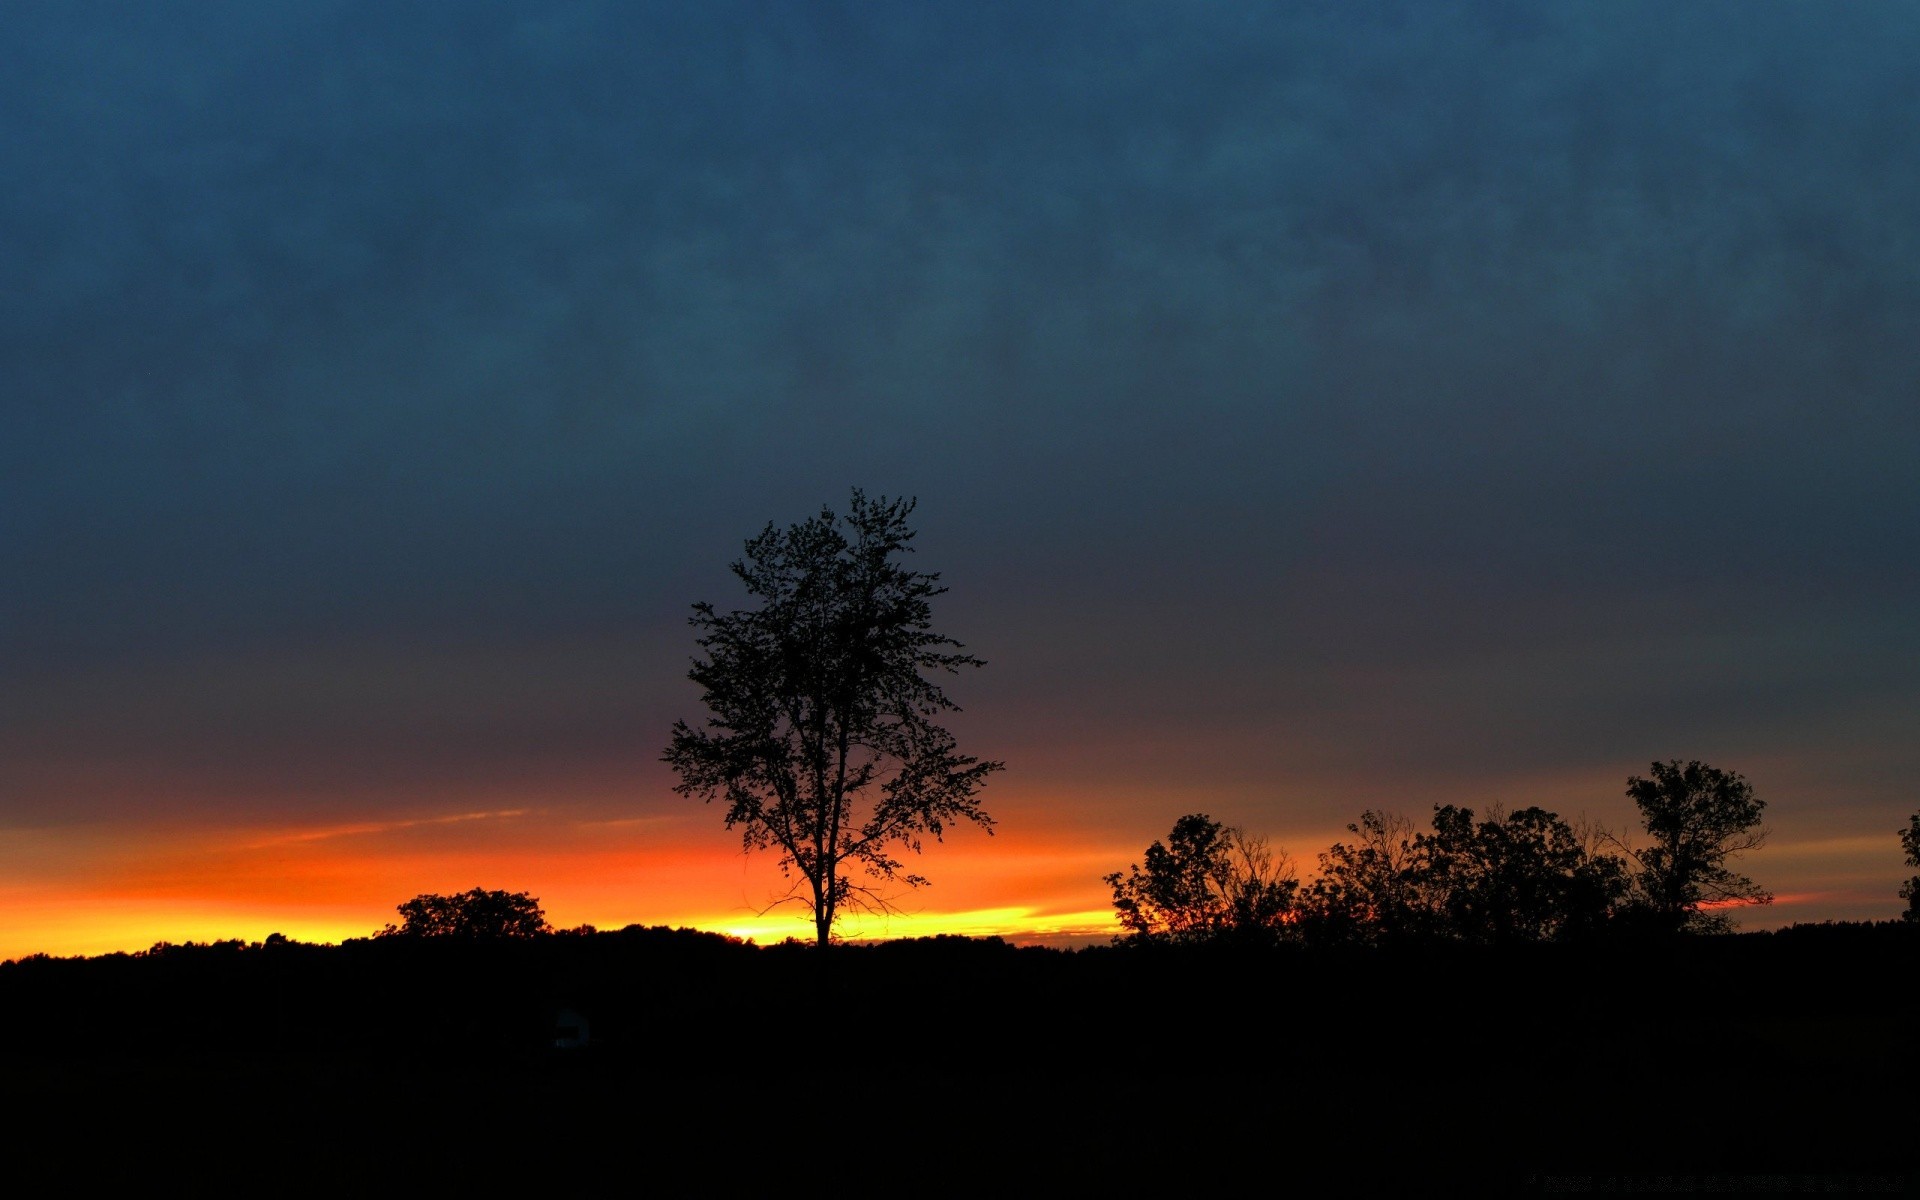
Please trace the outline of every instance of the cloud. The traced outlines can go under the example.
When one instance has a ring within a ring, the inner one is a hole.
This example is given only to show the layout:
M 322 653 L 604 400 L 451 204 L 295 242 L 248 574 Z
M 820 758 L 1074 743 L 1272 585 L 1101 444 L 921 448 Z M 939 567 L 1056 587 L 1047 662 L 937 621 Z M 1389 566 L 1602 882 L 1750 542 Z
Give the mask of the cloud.
M 0 781 L 17 821 L 87 820 L 106 812 L 283 810 L 353 821 L 386 804 L 434 814 L 505 806 L 565 775 L 611 813 L 620 778 L 644 811 L 664 788 L 650 749 L 684 710 L 685 606 L 732 596 L 725 566 L 744 537 L 862 487 L 921 496 L 926 563 L 955 585 L 943 612 L 994 665 L 961 696 L 1013 757 L 1118 787 L 1121 761 L 1169 788 L 1188 765 L 1143 766 L 1127 744 L 1219 746 L 1193 788 L 1374 769 L 1516 776 L 1642 757 L 1661 731 L 1747 749 L 1910 703 L 1905 607 L 1920 579 L 1920 516 L 1910 479 L 1920 428 L 1912 81 L 1920 17 L 1899 6 L 1635 5 L 1556 10 L 1501 4 L 1177 8 L 1145 3 L 660 6 L 586 2 L 534 12 L 516 5 L 222 4 L 154 17 L 59 6 L 13 11 L 0 59 L 0 380 L 10 434 L 0 445 L 0 669 L 6 683 Z M 1857 748 L 1883 766 L 1901 758 L 1884 739 Z
M 362 838 L 379 837 L 395 831 L 471 822 L 519 818 L 531 814 L 528 809 L 513 809 L 493 812 L 462 813 L 425 819 L 362 824 L 322 829 L 308 829 L 281 833 L 239 848 L 246 851 L 256 851 L 288 844 L 298 844 L 347 838 Z

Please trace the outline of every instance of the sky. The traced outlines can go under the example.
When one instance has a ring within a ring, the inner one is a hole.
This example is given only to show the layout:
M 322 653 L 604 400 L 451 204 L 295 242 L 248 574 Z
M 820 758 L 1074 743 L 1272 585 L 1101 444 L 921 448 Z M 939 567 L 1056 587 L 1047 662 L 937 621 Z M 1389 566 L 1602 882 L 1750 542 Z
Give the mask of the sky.
M 932 881 L 850 936 L 970 932 L 1068 944 L 1115 932 L 1103 882 L 1193 811 L 1270 838 L 1306 873 L 1362 810 L 1533 804 L 1631 831 L 1626 779 L 1672 757 L 1741 772 L 1765 803 L 1770 839 L 1742 868 L 1779 898 L 1741 924 L 1894 917 L 1920 754 L 1920 8 L 1892 4 L 1710 3 L 617 3 L 17 0 L 0 7 L 0 820 L 0 957 L 141 949 L 157 941 L 365 936 L 415 893 L 484 887 L 533 892 L 557 925 L 689 924 L 770 940 L 809 933 L 767 855 L 746 856 L 716 809 L 677 795 L 661 756 L 675 719 L 700 720 L 690 605 L 747 603 L 728 570 L 747 537 L 867 493 L 917 497 L 915 566 L 943 576 L 934 624 L 989 664 L 949 683 L 962 751 L 1007 763 L 981 796 L 994 830 L 961 829 L 912 864 Z

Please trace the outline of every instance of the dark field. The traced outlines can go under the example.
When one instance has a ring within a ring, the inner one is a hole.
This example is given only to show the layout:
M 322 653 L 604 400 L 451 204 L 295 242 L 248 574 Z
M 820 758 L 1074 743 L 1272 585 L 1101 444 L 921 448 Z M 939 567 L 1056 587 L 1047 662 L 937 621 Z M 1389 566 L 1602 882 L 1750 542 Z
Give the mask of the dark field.
M 694 932 L 639 929 L 487 945 L 384 938 L 338 946 L 213 944 L 86 960 L 33 959 L 0 966 L 0 1019 L 10 1089 L 30 1110 L 9 1124 L 13 1176 L 79 1191 L 108 1180 L 255 1192 L 527 1191 L 533 1194 L 941 1194 L 1109 1189 L 1139 1194 L 1634 1190 L 1908 1190 L 1917 1130 L 1914 984 L 1920 926 L 1807 925 L 1772 934 L 1514 951 L 1060 952 L 953 938 L 834 949 L 757 948 Z M 589 1026 L 584 1048 L 553 1044 L 571 1013 Z

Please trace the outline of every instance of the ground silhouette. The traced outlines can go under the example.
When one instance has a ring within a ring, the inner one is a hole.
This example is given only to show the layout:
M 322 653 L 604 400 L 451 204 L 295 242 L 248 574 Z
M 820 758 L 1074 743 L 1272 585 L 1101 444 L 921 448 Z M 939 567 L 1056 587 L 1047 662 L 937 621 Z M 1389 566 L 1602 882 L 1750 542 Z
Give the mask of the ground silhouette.
M 134 1141 L 186 1114 L 221 1140 L 193 1156 L 198 1177 L 238 1179 L 265 1154 L 299 1154 L 307 1182 L 352 1182 L 378 1161 L 391 1180 L 532 1179 L 547 1192 L 591 1191 L 619 1167 L 630 1181 L 666 1173 L 710 1187 L 767 1185 L 827 1140 L 885 1181 L 1015 1179 L 1033 1186 L 1141 1185 L 1252 1152 L 1273 1175 L 1347 1191 L 1423 1185 L 1523 1192 L 1550 1178 L 1671 1174 L 1874 1178 L 1906 1172 L 1915 1111 L 1909 982 L 1920 926 L 1891 923 L 1797 927 L 1776 933 L 1578 944 L 1446 945 L 1393 949 L 1147 945 L 1064 952 L 956 937 L 865 946 L 751 945 L 707 933 L 642 928 L 495 941 L 381 938 L 330 946 L 225 942 L 82 960 L 38 958 L 0 965 L 0 1029 L 12 1088 L 35 1103 L 18 1128 L 24 1143 L 79 1128 Z M 791 1068 L 761 1034 L 796 998 L 864 1013 L 878 1035 L 839 1048 L 838 1117 L 823 1131 L 798 1105 Z M 587 1046 L 555 1048 L 555 1022 L 565 1012 L 591 1022 Z

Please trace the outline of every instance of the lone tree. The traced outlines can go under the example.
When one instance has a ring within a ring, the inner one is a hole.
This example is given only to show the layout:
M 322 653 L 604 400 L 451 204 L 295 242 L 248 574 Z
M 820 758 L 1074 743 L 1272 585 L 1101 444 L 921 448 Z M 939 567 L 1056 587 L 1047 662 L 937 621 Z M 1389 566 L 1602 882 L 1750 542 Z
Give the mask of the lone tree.
M 1920 812 L 1916 812 L 1911 818 L 1908 827 L 1899 834 L 1907 865 L 1920 869 Z M 1902 918 L 1911 922 L 1920 922 L 1920 875 L 1916 875 L 1902 885 L 1899 895 L 1910 903 Z
M 1731 905 L 1772 903 L 1772 894 L 1727 866 L 1730 860 L 1765 843 L 1766 831 L 1759 827 L 1764 806 L 1744 777 L 1697 762 L 1653 762 L 1651 778 L 1630 777 L 1626 792 L 1639 809 L 1652 845 L 1642 849 L 1627 849 L 1640 868 L 1634 881 L 1639 900 L 1657 926 L 1675 932 L 1726 932 L 1732 928 L 1727 914 L 1715 910 Z
M 388 925 L 377 936 L 442 937 L 482 940 L 535 937 L 552 932 L 537 899 L 529 894 L 475 889 L 452 895 L 422 894 L 398 906 L 402 921 L 401 926 Z
M 1227 939 L 1256 942 L 1277 940 L 1287 919 L 1298 883 L 1286 854 L 1275 855 L 1264 840 L 1218 823 L 1205 814 L 1190 814 L 1177 820 L 1166 843 L 1155 841 L 1144 854 L 1144 866 L 1133 864 L 1124 876 L 1116 871 L 1103 879 L 1113 890 L 1115 914 L 1135 942 L 1194 942 Z
M 690 672 L 711 715 L 702 729 L 677 721 L 663 759 L 679 774 L 677 793 L 726 802 L 726 827 L 741 829 L 745 849 L 775 849 L 794 888 L 789 898 L 809 903 L 819 945 L 825 946 L 844 907 L 888 911 L 887 898 L 852 874 L 913 887 L 926 883 L 895 857 L 902 849 L 918 853 L 927 835 L 939 841 L 947 827 L 964 820 L 992 829 L 977 797 L 988 776 L 1004 766 L 958 753 L 954 737 L 934 719 L 957 708 L 930 676 L 985 665 L 955 641 L 932 632 L 930 600 L 946 591 L 937 574 L 910 570 L 899 559 L 911 551 L 913 499 L 870 499 L 856 488 L 844 518 L 824 507 L 818 516 L 781 530 L 770 523 L 731 568 L 759 607 L 722 614 L 703 601 L 691 617 L 701 652 Z

